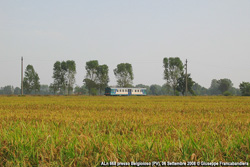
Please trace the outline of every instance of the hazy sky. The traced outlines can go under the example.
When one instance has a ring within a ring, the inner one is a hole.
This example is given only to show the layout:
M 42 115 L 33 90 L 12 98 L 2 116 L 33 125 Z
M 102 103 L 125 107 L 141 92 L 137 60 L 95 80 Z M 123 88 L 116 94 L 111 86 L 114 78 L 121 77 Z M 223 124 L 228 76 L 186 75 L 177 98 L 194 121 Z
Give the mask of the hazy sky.
M 193 79 L 202 86 L 209 87 L 212 79 L 230 78 L 237 88 L 240 82 L 245 81 L 250 82 L 250 0 L 148 0 L 90 0 L 86 1 L 46 0 L 41 1 L 25 0 L 0 0 L 0 86 L 11 85 L 20 86 L 20 58 L 24 56 L 24 67 L 31 63 L 39 75 L 41 84 L 52 84 L 53 64 L 58 60 L 75 60 L 77 68 L 76 85 L 82 85 L 82 81 L 86 73 L 85 68 L 86 61 L 93 60 L 98 60 L 100 64 L 105 64 L 109 66 L 110 85 L 115 85 L 116 81 L 113 70 L 120 63 L 131 63 L 134 71 L 134 84 L 164 84 L 162 62 L 164 57 L 180 57 L 183 62 L 188 58 L 188 71 Z

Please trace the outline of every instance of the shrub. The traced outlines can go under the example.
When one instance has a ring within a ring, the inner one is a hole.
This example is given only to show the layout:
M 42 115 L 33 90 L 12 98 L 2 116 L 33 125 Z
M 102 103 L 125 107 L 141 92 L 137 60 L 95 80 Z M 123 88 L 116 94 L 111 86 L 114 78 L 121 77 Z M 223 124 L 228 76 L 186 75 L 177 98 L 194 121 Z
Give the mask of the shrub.
M 222 94 L 225 96 L 232 96 L 231 92 L 227 91 L 226 91 Z

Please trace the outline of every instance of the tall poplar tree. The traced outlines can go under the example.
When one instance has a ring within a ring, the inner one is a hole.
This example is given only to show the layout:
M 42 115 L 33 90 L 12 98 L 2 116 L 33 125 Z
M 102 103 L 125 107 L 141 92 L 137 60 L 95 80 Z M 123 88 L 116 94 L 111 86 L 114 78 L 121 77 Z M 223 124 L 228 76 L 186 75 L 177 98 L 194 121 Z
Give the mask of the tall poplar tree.
M 24 91 L 28 94 L 32 93 L 33 90 L 35 92 L 33 93 L 38 93 L 40 90 L 40 83 L 39 81 L 40 79 L 38 75 L 35 71 L 32 65 L 28 65 L 26 68 L 25 73 L 25 75 L 23 83 Z
M 67 68 L 66 73 L 66 82 L 68 94 L 71 94 L 73 91 L 73 86 L 75 82 L 76 66 L 75 61 L 71 60 L 67 60 L 69 61 L 66 61 Z
M 109 78 L 108 72 L 109 70 L 107 65 L 105 64 L 103 65 L 99 65 L 97 68 L 97 77 L 99 89 L 99 94 L 101 94 L 101 90 L 102 91 L 108 86 Z
M 171 86 L 173 88 L 174 92 L 175 95 L 176 93 L 176 89 L 178 84 L 178 80 L 181 76 L 182 71 L 183 73 L 183 68 L 184 68 L 183 64 L 179 57 L 172 57 L 168 58 L 164 58 L 163 60 L 164 74 L 164 78 L 167 82 L 167 85 Z
M 83 81 L 88 89 L 89 93 L 90 94 L 95 95 L 96 93 L 96 89 L 98 88 L 97 81 L 97 69 L 99 65 L 97 60 L 92 60 L 87 62 L 86 63 L 85 67 L 86 71 L 86 75 Z
M 75 62 L 73 60 L 69 60 L 67 61 L 61 61 L 63 62 L 57 61 L 55 62 L 53 70 L 53 74 L 52 78 L 54 79 L 53 83 L 50 86 L 50 88 L 54 93 L 55 94 L 59 92 L 62 94 L 62 93 L 66 93 L 66 89 L 69 95 L 73 90 L 73 86 L 75 82 L 76 66 Z
M 108 71 L 109 71 L 108 66 L 104 64 L 105 65 L 99 65 L 98 61 L 96 60 L 92 60 L 87 62 L 85 67 L 86 71 L 86 75 L 84 80 L 83 81 L 88 89 L 89 93 L 90 94 L 94 95 L 97 94 L 97 89 L 99 89 L 99 95 L 108 85 L 109 80 Z
M 119 64 L 118 64 L 116 69 L 114 69 L 114 73 L 117 79 L 117 83 L 118 87 L 131 87 L 133 82 L 134 77 L 133 76 L 133 72 L 132 65 L 128 63 L 121 63 Z

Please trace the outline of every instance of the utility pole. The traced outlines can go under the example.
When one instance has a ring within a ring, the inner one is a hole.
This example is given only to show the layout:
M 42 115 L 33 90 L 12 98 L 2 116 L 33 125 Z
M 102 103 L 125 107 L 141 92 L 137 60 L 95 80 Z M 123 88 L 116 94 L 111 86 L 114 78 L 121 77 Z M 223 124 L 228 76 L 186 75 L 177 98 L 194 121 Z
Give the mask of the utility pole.
M 188 83 L 187 70 L 187 58 L 186 61 L 186 65 L 185 63 L 186 69 L 186 97 L 188 94 Z
M 21 95 L 23 95 L 23 57 L 21 57 Z

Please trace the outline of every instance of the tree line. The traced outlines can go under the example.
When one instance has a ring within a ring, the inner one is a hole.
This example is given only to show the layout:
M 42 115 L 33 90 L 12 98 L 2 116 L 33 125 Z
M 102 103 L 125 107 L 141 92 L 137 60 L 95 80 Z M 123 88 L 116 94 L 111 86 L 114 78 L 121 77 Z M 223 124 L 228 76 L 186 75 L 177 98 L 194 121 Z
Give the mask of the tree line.
M 234 87 L 232 81 L 226 78 L 217 80 L 213 79 L 209 88 L 208 89 L 201 86 L 192 79 L 190 73 L 185 74 L 186 65 L 181 61 L 179 57 L 172 57 L 166 58 L 163 59 L 163 75 L 166 82 L 164 85 L 160 85 L 154 84 L 149 86 L 147 85 L 140 84 L 133 86 L 133 80 L 134 78 L 132 65 L 128 63 L 121 63 L 113 70 L 117 83 L 117 87 L 139 87 L 146 88 L 149 95 L 184 95 L 186 92 L 186 79 L 187 81 L 188 95 L 223 95 L 227 96 L 232 95 L 237 95 L 250 96 L 250 82 L 243 82 L 239 85 L 239 89 Z M 109 69 L 106 64 L 100 65 L 97 60 L 92 60 L 85 63 L 86 74 L 83 80 L 83 85 L 74 87 L 75 83 L 76 65 L 75 61 L 71 60 L 65 61 L 55 61 L 53 68 L 53 76 L 52 74 L 53 82 L 49 85 L 41 85 L 39 76 L 32 65 L 27 65 L 23 82 L 24 94 L 41 94 L 68 95 L 72 94 L 95 95 L 103 95 L 105 89 L 108 85 L 109 81 Z M 13 88 L 15 87 L 9 85 L 4 87 L 0 88 L 0 94 L 20 94 L 21 90 L 19 87 Z

